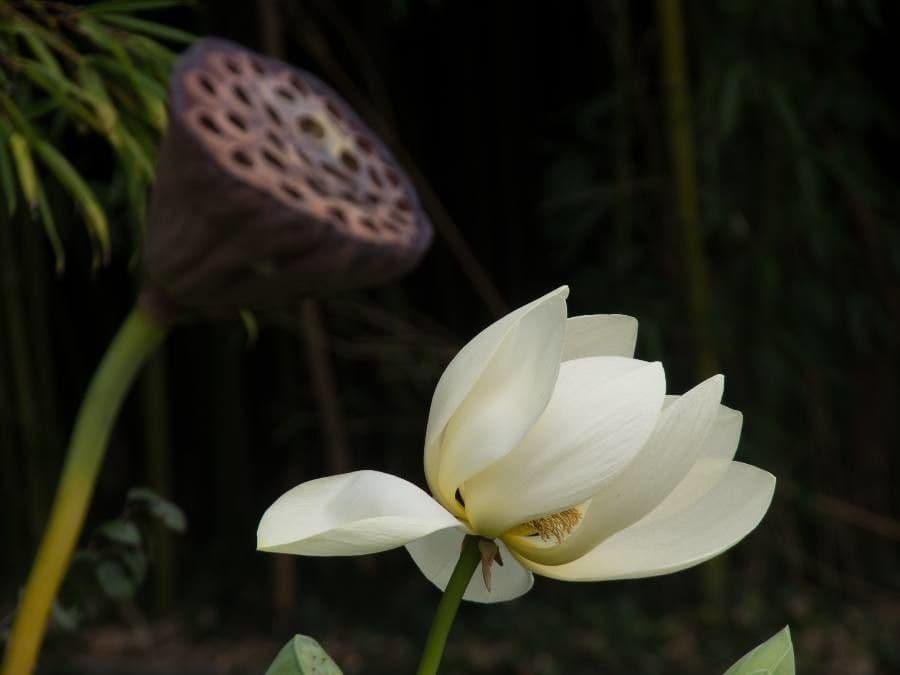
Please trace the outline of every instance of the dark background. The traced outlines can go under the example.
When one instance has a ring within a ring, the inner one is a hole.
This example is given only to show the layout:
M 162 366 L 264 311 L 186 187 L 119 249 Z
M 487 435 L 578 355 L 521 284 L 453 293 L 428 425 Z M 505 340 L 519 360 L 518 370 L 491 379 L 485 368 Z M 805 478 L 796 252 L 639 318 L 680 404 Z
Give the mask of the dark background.
M 211 1 L 154 15 L 158 21 L 279 53 L 333 84 L 425 180 L 423 199 L 436 225 L 436 242 L 417 270 L 404 280 L 370 291 L 335 296 L 275 324 L 260 317 L 260 335 L 253 341 L 239 319 L 178 326 L 133 393 L 116 430 L 87 528 L 118 515 L 129 486 L 150 484 L 184 508 L 188 532 L 153 539 L 149 579 L 135 599 L 95 607 L 74 630 L 54 629 L 45 652 L 44 672 L 259 672 L 290 634 L 305 633 L 320 639 L 347 673 L 411 673 L 439 596 L 402 550 L 359 559 L 282 558 L 254 552 L 257 519 L 274 498 L 300 480 L 366 466 L 424 483 L 420 451 L 432 388 L 455 350 L 495 317 L 561 284 L 571 285 L 570 313 L 622 312 L 640 319 L 638 357 L 665 363 L 669 392 L 681 393 L 712 371 L 727 374 L 725 402 L 746 415 L 738 458 L 773 472 L 780 482 L 771 509 L 757 531 L 716 562 L 658 579 L 580 585 L 537 578 L 533 592 L 509 604 L 462 607 L 446 656 L 447 673 L 716 673 L 787 623 L 792 627 L 800 672 L 866 674 L 900 672 L 900 535 L 897 444 L 900 241 L 896 212 L 897 94 L 890 1 L 685 2 L 684 25 L 697 216 L 679 208 L 690 197 L 674 178 L 687 167 L 672 151 L 663 21 L 655 3 L 577 0 L 556 3 L 290 0 L 277 4 Z M 70 255 L 65 275 L 55 278 L 48 250 L 37 250 L 14 279 L 4 274 L 3 294 L 28 293 L 29 360 L 35 365 L 42 449 L 26 479 L 8 480 L 26 465 L 16 439 L 29 431 L 14 406 L 2 408 L 5 428 L 0 609 L 10 612 L 33 553 L 62 459 L 63 445 L 89 376 L 134 297 L 138 277 L 129 261 L 137 244 L 127 227 L 115 230 L 112 264 L 93 273 L 82 229 L 74 223 L 64 231 Z M 113 168 L 77 135 L 67 141 L 67 154 L 99 184 Z M 0 379 L 20 355 L 0 354 Z M 85 602 L 70 578 L 65 597 Z

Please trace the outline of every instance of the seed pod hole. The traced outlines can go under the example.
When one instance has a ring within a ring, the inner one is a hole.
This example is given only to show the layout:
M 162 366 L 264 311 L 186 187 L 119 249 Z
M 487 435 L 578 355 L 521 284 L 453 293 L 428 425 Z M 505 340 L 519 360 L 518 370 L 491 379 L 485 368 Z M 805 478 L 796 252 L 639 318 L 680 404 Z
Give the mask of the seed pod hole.
M 247 124 L 241 116 L 234 112 L 230 112 L 227 114 L 227 118 L 232 125 L 233 125 L 242 131 L 247 131 Z
M 255 165 L 252 159 L 244 150 L 239 149 L 232 153 L 232 159 L 240 165 L 247 168 L 251 168 Z
M 282 137 L 273 131 L 270 130 L 266 132 L 266 138 L 276 147 L 283 152 L 286 146 L 285 142 Z
M 283 193 L 284 193 L 289 197 L 297 201 L 304 201 L 305 198 L 302 192 L 294 186 L 286 182 L 281 182 L 279 185 Z
M 355 155 L 345 149 L 340 155 L 340 160 L 344 167 L 353 172 L 357 172 L 361 166 Z
M 329 162 L 323 162 L 322 167 L 325 171 L 339 180 L 345 183 L 352 183 L 350 177 L 345 174 L 337 167 Z
M 291 74 L 289 81 L 294 88 L 302 95 L 304 96 L 309 93 L 309 89 L 305 83 L 295 74 Z
M 356 144 L 363 153 L 371 156 L 374 152 L 374 147 L 371 141 L 365 137 L 360 135 L 356 135 L 355 140 Z
M 372 181 L 378 188 L 382 188 L 384 185 L 378 171 L 375 167 L 370 165 L 368 168 L 368 173 Z
M 199 116 L 200 124 L 206 129 L 215 134 L 220 135 L 223 133 L 217 122 L 213 119 L 211 115 L 205 113 Z
M 243 86 L 239 85 L 235 85 L 232 87 L 232 91 L 236 98 L 247 107 L 252 107 L 250 99 L 246 91 Z
M 322 124 L 317 120 L 305 114 L 298 119 L 298 126 L 301 132 L 321 139 L 325 136 L 325 130 Z
M 282 86 L 275 89 L 277 95 L 286 101 L 291 102 L 295 100 L 295 93 L 286 87 Z
M 306 182 L 309 187 L 320 196 L 325 196 L 328 194 L 326 189 L 322 182 L 310 176 L 306 178 Z
M 347 218 L 344 212 L 341 208 L 337 207 L 332 207 L 327 211 L 333 218 L 342 224 L 347 224 Z
M 232 58 L 225 59 L 225 65 L 228 70 L 232 73 L 239 76 L 242 72 L 242 68 L 236 59 Z
M 264 147 L 261 153 L 266 163 L 280 171 L 284 171 L 286 167 L 284 162 L 269 149 Z
M 326 103 L 326 109 L 335 120 L 339 121 L 343 121 L 343 115 L 339 109 L 333 101 L 328 100 Z
M 201 74 L 198 79 L 201 86 L 205 91 L 211 95 L 216 96 L 216 90 L 215 86 L 211 80 L 205 74 Z
M 264 104 L 264 109 L 267 115 L 272 122 L 278 126 L 283 126 L 283 122 L 281 117 L 277 110 L 270 104 Z

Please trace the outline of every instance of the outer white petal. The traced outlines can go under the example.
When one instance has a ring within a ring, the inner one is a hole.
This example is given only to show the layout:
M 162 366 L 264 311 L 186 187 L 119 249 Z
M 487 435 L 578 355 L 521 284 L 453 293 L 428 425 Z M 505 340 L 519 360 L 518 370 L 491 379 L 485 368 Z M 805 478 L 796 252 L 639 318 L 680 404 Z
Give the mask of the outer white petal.
M 585 501 L 623 470 L 641 449 L 654 429 L 663 401 L 665 389 L 665 376 L 661 365 L 620 357 L 592 357 L 566 362 L 561 366 L 556 389 L 544 413 L 517 447 L 502 459 L 468 481 L 463 490 L 468 518 L 474 530 L 488 537 L 498 536 L 510 528 L 536 518 L 560 511 Z
M 593 496 L 579 526 L 562 544 L 552 547 L 540 546 L 531 538 L 514 544 L 522 553 L 541 563 L 557 564 L 573 560 L 596 546 L 604 539 L 636 522 L 659 504 L 686 475 L 703 451 L 704 443 L 717 416 L 724 380 L 720 374 L 698 385 L 682 396 L 669 398 L 649 439 L 631 463 L 620 473 L 600 487 Z
M 614 314 L 599 315 L 583 315 L 569 318 L 566 323 L 566 333 L 562 356 L 563 361 L 594 356 L 618 356 L 633 357 L 637 338 L 638 323 L 636 319 L 630 316 Z
M 553 392 L 560 366 L 560 356 L 565 330 L 566 306 L 562 296 L 556 295 L 548 297 L 525 313 L 507 333 L 479 378 L 448 422 L 440 442 L 437 493 L 444 502 L 455 503 L 454 493 L 467 480 L 511 451 L 543 412 Z
M 459 526 L 459 522 L 429 495 L 415 485 L 390 474 L 366 470 L 312 480 L 291 489 L 274 502 L 262 516 L 257 533 L 257 548 L 264 551 L 319 556 L 368 554 L 391 549 L 445 528 Z
M 432 493 L 441 499 L 438 487 L 438 474 L 441 457 L 441 441 L 447 425 L 477 384 L 497 353 L 505 343 L 511 332 L 515 332 L 522 318 L 541 305 L 552 300 L 565 300 L 569 288 L 564 286 L 514 311 L 487 327 L 465 345 L 450 362 L 439 380 L 432 399 L 426 431 L 424 459 L 426 477 Z M 455 501 L 451 493 L 448 500 L 443 500 L 448 507 L 454 507 Z
M 584 556 L 572 562 L 556 566 L 548 566 L 522 561 L 536 573 L 554 578 L 573 581 L 592 581 L 637 578 L 673 573 L 701 563 L 723 552 L 741 540 L 757 526 L 769 507 L 775 487 L 775 477 L 755 467 L 734 461 L 721 482 L 701 499 L 685 510 L 670 514 L 663 518 L 643 520 L 611 537 Z
M 427 578 L 442 591 L 445 589 L 460 554 L 463 539 L 465 532 L 461 529 L 450 529 L 440 531 L 405 546 L 418 567 Z M 533 586 L 533 575 L 519 563 L 502 542 L 497 541 L 503 562 L 502 566 L 494 564 L 492 568 L 492 588 L 489 593 L 485 587 L 480 568 L 476 569 L 464 595 L 465 600 L 482 603 L 493 603 L 511 600 L 524 594 Z
M 743 417 L 741 413 L 725 406 L 719 406 L 716 419 L 704 443 L 700 458 L 688 473 L 662 502 L 642 520 L 646 521 L 682 510 L 702 497 L 718 484 L 730 467 L 737 448 L 741 431 Z

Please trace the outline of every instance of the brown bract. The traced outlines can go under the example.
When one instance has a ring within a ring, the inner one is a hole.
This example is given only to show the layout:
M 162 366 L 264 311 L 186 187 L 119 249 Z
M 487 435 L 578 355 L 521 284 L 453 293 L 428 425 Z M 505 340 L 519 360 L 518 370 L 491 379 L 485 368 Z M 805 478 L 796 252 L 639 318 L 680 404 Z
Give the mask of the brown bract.
M 170 320 L 186 313 L 222 314 L 241 309 L 266 310 L 285 308 L 304 296 L 376 284 L 405 273 L 420 259 L 431 240 L 431 228 L 410 182 L 384 145 L 333 90 L 309 73 L 256 54 L 224 40 L 208 38 L 199 41 L 179 59 L 172 76 L 170 92 L 170 124 L 160 149 L 155 184 L 148 213 L 143 304 L 160 318 Z

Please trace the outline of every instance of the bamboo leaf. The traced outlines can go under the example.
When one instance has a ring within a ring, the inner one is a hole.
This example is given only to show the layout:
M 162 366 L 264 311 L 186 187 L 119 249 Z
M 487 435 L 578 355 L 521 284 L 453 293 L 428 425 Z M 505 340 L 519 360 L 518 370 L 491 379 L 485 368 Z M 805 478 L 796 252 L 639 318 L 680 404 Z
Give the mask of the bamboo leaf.
M 50 144 L 36 139 L 33 145 L 35 152 L 41 160 L 53 173 L 77 203 L 88 227 L 89 232 L 100 248 L 100 261 L 95 257 L 95 266 L 100 262 L 107 262 L 111 252 L 111 244 L 106 216 L 96 197 L 91 189 L 66 158 L 62 155 Z
M 5 30 L 14 33 L 18 33 L 22 30 L 26 30 L 57 52 L 63 55 L 70 60 L 77 63 L 81 60 L 82 56 L 70 43 L 55 32 L 32 20 L 27 16 L 6 5 L 0 5 L 4 9 L 8 10 L 13 18 L 6 23 L 0 22 L 0 30 Z
M 39 210 L 42 222 L 43 228 L 53 250 L 55 262 L 55 271 L 57 275 L 61 275 L 65 271 L 66 258 L 63 243 L 56 226 L 54 217 L 45 191 L 42 185 L 39 195 Z
M 98 2 L 86 7 L 81 10 L 83 14 L 92 15 L 100 15 L 113 12 L 125 12 L 130 13 L 144 11 L 150 11 L 193 4 L 190 0 L 110 0 L 103 2 Z
M 13 164 L 12 159 L 7 148 L 7 142 L 10 132 L 4 125 L 0 125 L 0 185 L 6 206 L 7 214 L 11 216 L 15 211 L 17 199 Z
M 9 136 L 8 142 L 17 171 L 20 186 L 30 208 L 34 210 L 38 204 L 39 185 L 37 175 L 27 140 L 22 134 L 15 132 Z
M 138 57 L 157 70 L 159 80 L 165 82 L 168 78 L 168 73 L 174 65 L 176 54 L 154 40 L 142 35 L 131 34 L 124 42 L 125 47 L 131 51 Z
M 63 72 L 59 63 L 43 40 L 39 39 L 35 33 L 21 26 L 17 32 L 24 40 L 35 57 L 50 71 L 59 77 L 63 77 Z
M 104 101 L 85 89 L 73 83 L 65 77 L 60 77 L 38 62 L 29 60 L 21 60 L 22 72 L 36 85 L 58 100 L 60 105 L 68 111 L 76 118 L 99 131 L 103 131 L 102 126 L 98 126 L 98 118 L 104 106 Z M 89 108 L 84 107 L 84 103 L 88 104 Z
M 189 44 L 195 40 L 196 36 L 188 32 L 159 23 L 125 15 L 115 14 L 109 14 L 102 17 L 104 22 L 132 31 L 176 43 Z
M 97 72 L 83 62 L 78 69 L 78 78 L 83 90 L 91 95 L 95 101 L 94 106 L 100 125 L 109 137 L 114 137 L 116 128 L 118 124 L 118 114 L 107 93 L 102 79 Z
M 98 22 L 87 16 L 79 16 L 79 26 L 84 33 L 100 47 L 111 55 L 112 59 L 98 56 L 93 59 L 96 64 L 125 80 L 140 98 L 150 124 L 160 131 L 164 130 L 166 125 L 165 101 L 166 93 L 165 88 L 159 83 L 140 72 L 120 42 L 116 39 Z

